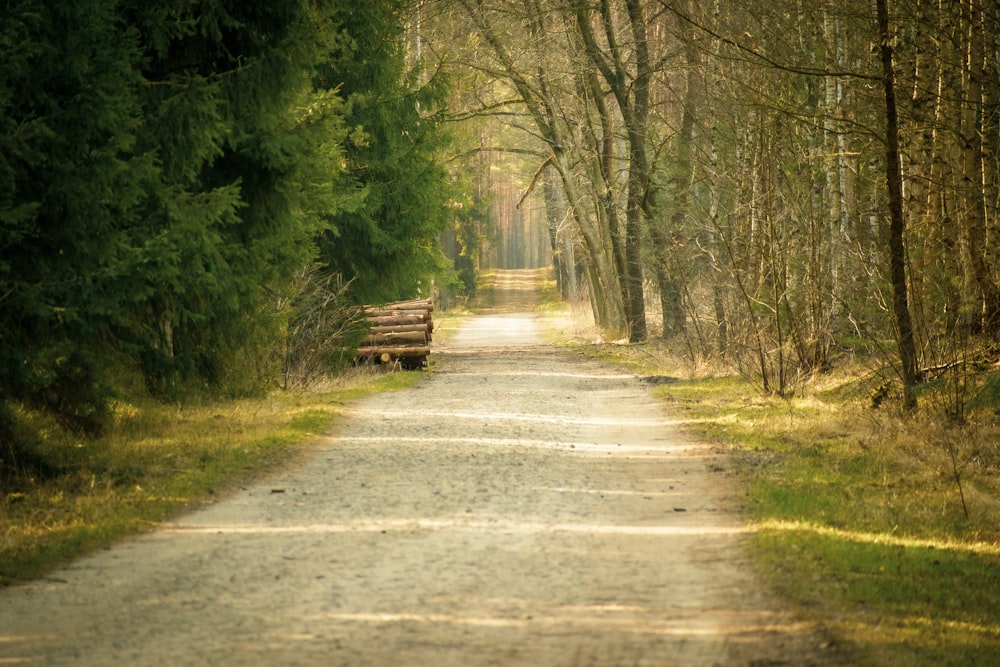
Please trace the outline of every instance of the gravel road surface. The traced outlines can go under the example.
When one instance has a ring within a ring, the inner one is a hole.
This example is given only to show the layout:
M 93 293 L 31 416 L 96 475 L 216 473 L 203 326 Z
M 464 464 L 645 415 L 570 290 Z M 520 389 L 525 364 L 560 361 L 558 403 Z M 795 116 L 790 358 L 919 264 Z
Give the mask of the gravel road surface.
M 105 665 L 582 666 L 828 665 L 832 659 L 810 629 L 779 610 L 753 577 L 745 551 L 747 537 L 729 464 L 720 450 L 685 439 L 637 378 L 544 342 L 536 314 L 496 312 L 469 318 L 446 345 L 435 345 L 435 369 L 414 389 L 360 400 L 306 465 L 282 471 L 207 508 L 71 564 L 40 581 L 0 591 L 0 664 Z M 497 286 L 515 291 L 520 273 L 500 273 Z

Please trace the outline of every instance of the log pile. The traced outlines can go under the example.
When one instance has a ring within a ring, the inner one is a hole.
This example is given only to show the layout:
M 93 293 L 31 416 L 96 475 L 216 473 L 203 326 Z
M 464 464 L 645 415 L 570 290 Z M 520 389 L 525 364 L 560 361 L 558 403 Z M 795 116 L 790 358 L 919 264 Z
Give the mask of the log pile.
M 381 363 L 394 363 L 398 361 L 404 369 L 418 369 L 426 366 L 433 330 L 433 304 L 431 299 L 416 299 L 391 303 L 381 307 L 369 306 L 365 308 L 365 313 L 370 326 L 370 333 L 364 340 L 357 353 L 359 359 Z

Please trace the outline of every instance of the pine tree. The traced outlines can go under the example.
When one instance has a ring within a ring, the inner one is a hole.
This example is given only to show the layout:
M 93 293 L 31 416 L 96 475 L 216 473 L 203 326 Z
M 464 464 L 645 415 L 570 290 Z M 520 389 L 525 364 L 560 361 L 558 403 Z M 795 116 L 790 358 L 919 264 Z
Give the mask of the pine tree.
M 147 381 L 155 391 L 170 393 L 178 382 L 200 381 L 210 386 L 232 388 L 245 370 L 234 370 L 256 344 L 260 356 L 268 355 L 268 342 L 278 335 L 280 324 L 269 317 L 271 297 L 312 259 L 314 239 L 323 224 L 319 209 L 335 208 L 327 194 L 317 203 L 317 191 L 332 191 L 340 166 L 331 161 L 342 134 L 336 100 L 312 94 L 312 74 L 333 46 L 328 21 L 330 6 L 296 1 L 253 4 L 208 0 L 193 3 L 180 0 L 152 7 L 137 1 L 130 13 L 141 28 L 147 61 L 143 76 L 149 81 L 143 138 L 163 165 L 163 181 L 149 203 L 146 256 L 140 274 L 147 290 L 138 304 L 131 333 L 142 354 Z
M 151 159 L 134 151 L 139 114 L 136 32 L 118 18 L 111 0 L 40 2 L 8 2 L 0 22 L 0 196 L 0 402 L 19 401 L 55 412 L 68 425 L 88 431 L 100 427 L 107 384 L 102 378 L 107 356 L 115 350 L 112 330 L 121 312 L 121 294 L 114 291 L 114 276 L 131 261 L 127 228 L 139 218 L 141 198 L 156 169 Z M 0 425 L 0 440 L 11 443 L 10 424 Z M 13 453 L 0 451 L 9 464 Z
M 339 91 L 348 104 L 347 124 L 352 134 L 345 147 L 348 170 L 366 193 L 361 207 L 331 216 L 331 228 L 320 236 L 321 258 L 329 270 L 352 280 L 356 298 L 362 302 L 381 302 L 414 296 L 420 288 L 427 289 L 426 279 L 444 269 L 446 262 L 437 245 L 437 234 L 450 223 L 448 176 L 438 156 L 447 139 L 440 128 L 445 83 L 435 76 L 424 82 L 420 67 L 408 72 L 402 40 L 408 2 L 397 0 L 350 0 L 339 3 L 335 19 L 345 38 L 318 76 L 319 87 Z

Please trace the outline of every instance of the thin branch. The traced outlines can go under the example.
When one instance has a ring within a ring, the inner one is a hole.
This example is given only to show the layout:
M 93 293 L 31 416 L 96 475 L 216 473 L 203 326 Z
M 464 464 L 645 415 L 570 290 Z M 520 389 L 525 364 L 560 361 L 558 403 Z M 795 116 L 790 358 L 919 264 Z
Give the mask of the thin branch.
M 455 155 L 450 159 L 460 159 L 484 153 L 494 153 L 524 155 L 543 158 L 547 155 L 542 151 L 514 147 L 498 146 L 485 146 L 483 147 L 477 147 Z
M 540 177 L 546 168 L 554 163 L 554 157 L 551 155 L 545 159 L 536 171 L 528 187 L 519 200 L 515 208 L 519 209 L 528 196 L 533 192 Z
M 700 31 L 727 45 L 751 56 L 755 59 L 761 61 L 774 68 L 791 73 L 808 76 L 852 78 L 882 83 L 883 76 L 843 70 L 831 70 L 827 68 L 817 68 L 796 66 L 779 62 L 763 54 L 751 47 L 745 46 L 739 43 L 734 39 L 723 35 L 702 24 L 686 14 L 672 6 L 667 0 L 659 0 L 661 5 L 680 19 L 690 24 Z

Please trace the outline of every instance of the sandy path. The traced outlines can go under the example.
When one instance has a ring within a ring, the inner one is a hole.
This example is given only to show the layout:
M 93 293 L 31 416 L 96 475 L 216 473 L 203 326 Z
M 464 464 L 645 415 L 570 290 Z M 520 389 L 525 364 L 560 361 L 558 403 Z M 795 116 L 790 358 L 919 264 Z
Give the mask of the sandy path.
M 636 378 L 544 344 L 532 315 L 500 313 L 472 318 L 447 345 L 436 347 L 437 368 L 418 388 L 376 396 L 359 403 L 310 464 L 283 473 L 211 507 L 73 564 L 40 582 L 0 591 L 0 663 L 24 661 L 51 665 L 421 665 L 434 666 L 791 665 L 828 664 L 808 631 L 772 609 L 749 572 L 743 549 L 745 534 L 726 480 L 726 461 L 708 447 L 678 439 L 671 423 Z

